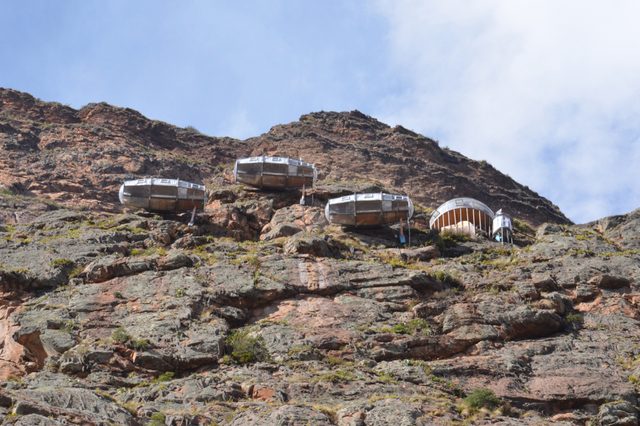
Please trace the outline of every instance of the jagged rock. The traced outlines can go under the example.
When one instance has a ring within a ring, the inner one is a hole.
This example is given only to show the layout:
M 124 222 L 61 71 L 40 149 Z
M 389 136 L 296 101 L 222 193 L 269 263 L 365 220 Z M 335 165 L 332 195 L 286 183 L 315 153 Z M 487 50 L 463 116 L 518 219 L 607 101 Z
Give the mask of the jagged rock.
M 250 425 L 254 426 L 269 424 L 285 426 L 293 426 L 301 424 L 325 425 L 327 426 L 332 424 L 330 418 L 324 414 L 307 407 L 290 405 L 283 405 L 270 412 L 266 410 L 256 411 L 246 411 L 234 417 L 230 424 L 235 426 L 246 425 Z
M 28 414 L 18 417 L 13 425 L 16 426 L 58 426 L 65 424 L 39 414 Z
M 523 299 L 530 300 L 534 301 L 540 299 L 540 294 L 536 288 L 532 283 L 526 282 L 516 284 L 515 290 Z
M 45 350 L 50 354 L 55 353 L 61 354 L 72 348 L 76 344 L 76 340 L 69 332 L 60 330 L 46 330 L 41 337 L 42 342 Z
M 597 425 L 602 426 L 638 426 L 638 412 L 636 407 L 627 401 L 615 401 L 604 404 L 600 407 L 597 417 Z
M 135 423 L 130 413 L 114 403 L 86 389 L 74 388 L 40 388 L 12 392 L 17 401 L 14 409 L 15 413 L 21 415 L 36 414 L 57 417 L 61 415 L 73 416 L 83 422 L 114 422 L 124 425 L 131 425 Z
M 11 406 L 13 403 L 13 401 L 11 397 L 3 393 L 1 389 L 0 392 L 0 407 L 4 407 L 6 408 L 11 407 Z
M 536 234 L 536 238 L 540 239 L 542 237 L 546 235 L 550 235 L 555 234 L 562 232 L 562 226 L 558 224 L 552 223 L 546 223 L 538 227 Z
M 175 251 L 170 251 L 167 255 L 157 260 L 157 268 L 160 270 L 169 270 L 192 266 L 194 263 L 191 257 L 181 252 Z
M 302 229 L 291 224 L 286 223 L 284 224 L 279 224 L 273 227 L 270 231 L 265 234 L 261 235 L 260 240 L 272 240 L 278 238 L 291 236 L 303 231 Z
M 365 424 L 378 425 L 389 424 L 387 425 L 410 426 L 415 425 L 417 418 L 421 416 L 423 412 L 411 405 L 398 400 L 390 399 L 385 399 L 374 404 L 373 408 L 366 412 L 365 419 Z
M 175 398 L 179 399 L 183 395 L 189 399 L 207 403 L 213 401 L 236 401 L 248 396 L 242 388 L 240 384 L 231 382 L 218 383 L 207 376 L 202 378 L 189 378 L 178 384 L 178 386 L 175 391 L 176 393 Z
M 556 282 L 555 278 L 552 277 L 546 274 L 532 274 L 532 283 L 536 289 L 541 292 L 550 292 L 558 290 L 558 286 Z
M 305 232 L 306 233 L 299 233 L 288 239 L 285 243 L 283 248 L 285 254 L 293 255 L 298 254 L 306 254 L 318 257 L 335 257 L 339 253 L 337 249 L 332 249 L 325 239 L 319 237 Z
M 630 286 L 630 280 L 623 277 L 619 277 L 603 274 L 594 277 L 588 281 L 588 284 L 594 285 L 600 288 L 609 290 L 622 288 Z
M 112 278 L 136 274 L 156 268 L 156 257 L 132 258 L 127 258 L 121 259 L 111 256 L 105 258 L 99 259 L 91 263 L 84 269 L 83 274 L 87 281 L 96 283 L 110 280 Z
M 593 300 L 601 293 L 599 289 L 595 286 L 591 285 L 577 285 L 575 292 L 575 298 L 577 303 L 588 302 Z
M 307 207 L 296 204 L 277 210 L 274 214 L 269 223 L 262 228 L 260 240 L 270 240 L 281 237 L 290 236 L 302 231 L 313 232 L 317 232 L 321 230 L 326 223 L 323 210 L 317 207 Z
M 213 307 L 212 313 L 228 321 L 231 325 L 235 326 L 239 326 L 245 322 L 247 318 L 247 312 L 243 309 L 231 306 Z
M 520 307 L 501 316 L 500 321 L 502 322 L 504 331 L 507 337 L 512 339 L 531 338 L 546 336 L 551 335 L 561 330 L 563 325 L 561 317 L 553 311 L 547 310 L 533 310 L 526 307 Z
M 177 237 L 181 227 L 184 226 L 173 221 L 160 221 L 156 226 L 148 235 L 157 243 L 167 246 L 171 244 Z
M 536 306 L 540 309 L 550 309 L 554 311 L 559 315 L 563 315 L 573 309 L 573 304 L 570 297 L 557 292 L 553 292 L 544 294 L 543 299 L 539 301 Z
M 132 360 L 134 364 L 142 368 L 150 370 L 161 371 L 173 371 L 173 365 L 165 359 L 163 355 L 153 351 L 143 351 L 141 352 L 136 352 L 134 355 Z
M 386 374 L 403 381 L 416 384 L 426 384 L 430 382 L 430 374 L 426 365 L 427 364 L 408 360 L 396 360 L 394 361 L 381 361 L 374 367 L 374 371 Z
M 242 200 L 238 200 L 231 204 L 226 204 L 219 201 L 214 201 L 206 206 L 206 214 L 209 218 L 208 222 L 211 224 L 210 229 L 204 228 L 210 234 L 222 236 L 229 236 L 237 240 L 258 240 L 260 232 L 263 228 L 270 220 L 274 212 L 274 200 L 262 195 L 254 193 Z
M 365 410 L 371 406 L 352 406 L 338 410 L 336 414 L 338 426 L 366 426 L 365 419 L 366 417 Z

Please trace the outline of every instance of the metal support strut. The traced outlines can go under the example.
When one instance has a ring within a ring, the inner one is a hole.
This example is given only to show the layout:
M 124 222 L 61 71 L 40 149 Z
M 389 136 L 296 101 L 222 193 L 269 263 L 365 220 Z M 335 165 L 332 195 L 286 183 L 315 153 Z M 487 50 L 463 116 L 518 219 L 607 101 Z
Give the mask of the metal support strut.
M 194 224 L 196 214 L 197 206 L 194 206 L 191 217 L 191 219 L 188 224 L 189 227 L 192 227 Z

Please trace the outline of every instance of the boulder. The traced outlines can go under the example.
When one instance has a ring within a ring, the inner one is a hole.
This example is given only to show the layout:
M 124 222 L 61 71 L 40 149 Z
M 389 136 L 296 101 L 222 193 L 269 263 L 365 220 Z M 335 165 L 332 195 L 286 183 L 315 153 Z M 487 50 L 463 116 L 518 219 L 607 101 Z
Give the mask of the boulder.
M 335 257 L 335 253 L 340 253 L 336 250 L 332 250 L 326 240 L 318 236 L 310 234 L 305 232 L 306 233 L 299 233 L 288 239 L 284 246 L 284 253 L 289 255 L 302 254 L 306 254 L 318 257 Z
M 260 240 L 269 240 L 284 236 L 292 236 L 295 230 L 302 231 L 317 232 L 321 230 L 326 224 L 323 210 L 317 207 L 306 207 L 298 204 L 295 204 L 276 210 L 270 222 L 262 228 Z
M 594 285 L 600 288 L 610 290 L 618 289 L 628 287 L 630 286 L 631 282 L 630 280 L 624 277 L 614 276 L 604 274 L 595 276 L 588 281 L 588 284 Z
M 62 330 L 46 330 L 41 337 L 43 345 L 48 354 L 61 354 L 72 348 L 76 344 L 76 340 L 69 332 Z
M 500 321 L 502 324 L 503 330 L 507 339 L 527 339 L 548 336 L 553 334 L 561 330 L 563 326 L 562 318 L 555 312 L 551 310 L 534 310 L 527 307 L 519 307 L 500 316 Z
M 84 268 L 83 275 L 87 281 L 96 283 L 110 280 L 112 278 L 136 274 L 156 268 L 156 257 L 126 258 L 119 258 L 112 256 L 108 256 L 99 259 L 91 263 Z
M 599 288 L 594 285 L 587 285 L 581 284 L 576 286 L 575 293 L 575 297 L 576 303 L 588 302 L 594 300 L 601 292 Z
M 260 235 L 260 240 L 266 241 L 271 240 L 282 237 L 291 236 L 303 231 L 301 228 L 289 223 L 282 223 L 274 226 L 267 233 Z
M 193 259 L 189 256 L 180 251 L 175 250 L 171 250 L 167 255 L 157 260 L 157 268 L 160 270 L 171 270 L 180 268 L 185 267 L 191 267 L 194 263 Z
M 559 288 L 555 279 L 555 278 L 547 274 L 541 273 L 532 274 L 531 279 L 532 283 L 536 289 L 541 292 L 548 292 L 557 291 Z

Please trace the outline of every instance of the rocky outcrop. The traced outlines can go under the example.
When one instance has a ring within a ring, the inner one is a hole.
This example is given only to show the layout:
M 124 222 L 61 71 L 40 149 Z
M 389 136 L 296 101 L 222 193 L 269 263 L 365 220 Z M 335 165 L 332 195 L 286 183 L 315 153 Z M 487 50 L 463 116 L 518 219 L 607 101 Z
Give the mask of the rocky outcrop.
M 4 270 L 31 279 L 4 286 L 4 300 L 9 304 L 1 323 L 7 333 L 0 354 L 8 380 L 1 389 L 5 413 L 23 422 L 39 422 L 52 416 L 74 422 L 84 422 L 94 409 L 127 425 L 163 418 L 165 422 L 213 422 L 232 424 L 297 421 L 304 416 L 322 424 L 345 424 L 390 421 L 388 415 L 410 424 L 466 421 L 472 412 L 457 408 L 474 389 L 489 388 L 510 407 L 509 416 L 493 413 L 486 420 L 508 424 L 535 424 L 549 418 L 572 421 L 632 421 L 638 415 L 625 404 L 636 404 L 638 309 L 638 246 L 619 244 L 619 229 L 638 219 L 631 213 L 603 232 L 595 227 L 548 227 L 531 246 L 507 248 L 488 242 L 465 242 L 460 257 L 440 258 L 433 237 L 415 230 L 424 247 L 397 250 L 393 233 L 354 232 L 326 226 L 320 216 L 311 215 L 294 236 L 273 239 L 240 241 L 208 234 L 212 223 L 203 217 L 193 229 L 171 220 L 133 215 L 109 215 L 58 209 L 4 230 L 1 248 L 7 255 Z M 293 205 L 273 209 L 270 223 L 288 223 L 291 212 L 307 211 Z M 47 258 L 44 262 L 21 263 L 15 248 Z M 62 390 L 58 399 L 47 393 L 52 385 Z M 446 409 L 434 401 L 449 401 Z
M 640 333 L 640 210 L 583 225 L 547 223 L 512 247 L 482 240 L 458 241 L 430 232 L 420 217 L 412 227 L 411 247 L 398 248 L 395 228 L 351 230 L 326 223 L 319 202 L 348 192 L 350 188 L 403 190 L 419 182 L 420 173 L 405 174 L 405 168 L 426 167 L 437 181 L 468 185 L 448 172 L 473 175 L 488 200 L 502 200 L 484 184 L 497 178 L 515 199 L 528 192 L 487 169 L 474 171 L 474 163 L 402 128 L 392 128 L 359 113 L 310 115 L 241 144 L 211 138 L 146 119 L 133 111 L 97 104 L 79 110 L 43 103 L 18 92 L 3 91 L 0 119 L 1 175 L 7 184 L 0 200 L 0 424 L 325 424 L 330 425 L 409 424 L 500 424 L 504 425 L 637 424 Z M 106 195 L 129 170 L 192 172 L 208 180 L 210 189 L 206 212 L 189 228 L 188 217 L 109 213 L 113 201 Z M 298 204 L 300 193 L 254 191 L 231 184 L 222 164 L 240 152 L 272 151 L 280 137 L 282 152 L 291 154 L 294 139 L 300 150 L 318 155 L 318 163 L 328 173 L 316 188 L 308 189 L 306 207 Z M 376 166 L 371 173 L 359 172 L 360 157 L 350 162 L 352 176 L 341 175 L 341 164 L 326 159 L 350 146 Z M 538 200 L 541 207 L 534 216 L 525 203 L 519 207 L 529 221 L 548 219 L 563 222 L 550 205 Z M 195 145 L 215 159 L 210 163 L 180 163 Z M 70 172 L 51 164 L 46 175 L 38 162 L 66 159 Z M 430 203 L 451 189 L 432 192 L 416 191 Z M 20 161 L 35 163 L 33 176 L 22 175 Z M 83 176 L 88 190 L 80 189 L 75 176 Z M 101 140 L 103 152 L 85 141 Z

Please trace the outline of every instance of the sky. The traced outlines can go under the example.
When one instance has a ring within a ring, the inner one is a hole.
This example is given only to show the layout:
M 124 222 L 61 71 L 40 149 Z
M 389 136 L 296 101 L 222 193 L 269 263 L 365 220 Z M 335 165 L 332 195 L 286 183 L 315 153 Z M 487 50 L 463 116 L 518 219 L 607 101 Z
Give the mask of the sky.
M 6 0 L 0 6 L 0 86 L 25 91 L 45 101 L 57 101 L 75 108 L 101 101 L 138 110 L 146 116 L 184 127 L 191 125 L 207 135 L 246 138 L 268 131 L 271 126 L 297 120 L 300 115 L 315 111 L 347 111 L 357 109 L 390 125 L 401 124 L 475 160 L 484 160 L 554 202 L 573 222 L 582 223 L 640 208 L 640 24 L 640 2 L 620 0 L 605 2 L 594 0 L 369 0 L 246 0 L 239 2 L 216 0 L 109 0 Z

